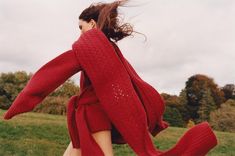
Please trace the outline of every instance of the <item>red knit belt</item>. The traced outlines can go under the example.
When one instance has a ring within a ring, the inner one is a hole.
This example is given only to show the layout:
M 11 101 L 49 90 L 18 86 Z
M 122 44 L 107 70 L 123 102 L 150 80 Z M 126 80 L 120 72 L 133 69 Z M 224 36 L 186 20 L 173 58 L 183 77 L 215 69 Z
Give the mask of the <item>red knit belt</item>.
M 93 104 L 99 102 L 99 101 L 96 95 L 95 96 L 95 92 L 93 91 L 91 86 L 90 86 L 86 88 L 85 88 L 77 98 L 77 103 L 76 101 L 74 108 L 75 106 L 76 111 L 78 107 L 78 103 L 80 105 L 88 105 Z
M 67 107 L 68 111 L 67 112 L 67 117 L 68 129 L 71 141 L 74 148 L 80 148 L 84 149 L 83 155 L 92 155 L 89 153 L 95 153 L 95 155 L 100 156 L 104 156 L 103 152 L 94 139 L 91 135 L 88 128 L 87 122 L 84 115 L 85 112 L 84 105 L 89 104 L 93 104 L 91 103 L 97 102 L 97 98 L 94 96 L 87 96 L 90 94 L 83 94 L 86 92 L 82 92 L 80 95 L 72 96 L 69 101 Z M 78 108 L 73 107 L 78 104 Z M 86 96 L 87 98 L 84 97 Z

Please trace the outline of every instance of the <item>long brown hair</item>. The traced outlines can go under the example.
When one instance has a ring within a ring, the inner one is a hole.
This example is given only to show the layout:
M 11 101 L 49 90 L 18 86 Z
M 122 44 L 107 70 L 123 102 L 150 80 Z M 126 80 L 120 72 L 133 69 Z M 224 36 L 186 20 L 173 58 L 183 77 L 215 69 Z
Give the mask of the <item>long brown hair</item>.
M 127 0 L 121 0 L 110 3 L 103 3 L 101 2 L 97 3 L 93 3 L 87 8 L 83 10 L 79 17 L 79 19 L 89 22 L 92 18 L 97 23 L 97 27 L 101 30 L 103 31 L 103 32 L 110 41 L 112 41 L 116 42 L 128 36 L 132 36 L 132 32 L 140 33 L 133 30 L 133 26 L 131 24 L 127 23 L 121 23 L 121 19 L 118 15 L 118 7 L 123 6 L 129 1 Z

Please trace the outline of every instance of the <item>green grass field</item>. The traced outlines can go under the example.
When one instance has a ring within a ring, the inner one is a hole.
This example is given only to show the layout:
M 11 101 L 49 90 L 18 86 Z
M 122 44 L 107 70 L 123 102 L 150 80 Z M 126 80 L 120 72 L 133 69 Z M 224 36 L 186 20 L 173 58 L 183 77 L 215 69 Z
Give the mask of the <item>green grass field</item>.
M 0 156 L 62 156 L 70 141 L 66 123 L 66 116 L 61 116 L 29 112 L 16 116 L 10 120 L 6 121 L 2 119 L 2 115 L 6 111 L 0 110 Z M 235 156 L 235 133 L 230 133 L 214 131 L 218 139 L 219 143 L 214 149 L 209 152 L 209 156 Z M 155 146 L 162 150 L 172 147 L 183 134 L 186 130 L 185 128 L 170 127 L 158 134 L 157 137 L 153 138 Z M 114 145 L 113 148 L 114 148 L 115 156 L 135 156 L 131 149 L 126 145 Z

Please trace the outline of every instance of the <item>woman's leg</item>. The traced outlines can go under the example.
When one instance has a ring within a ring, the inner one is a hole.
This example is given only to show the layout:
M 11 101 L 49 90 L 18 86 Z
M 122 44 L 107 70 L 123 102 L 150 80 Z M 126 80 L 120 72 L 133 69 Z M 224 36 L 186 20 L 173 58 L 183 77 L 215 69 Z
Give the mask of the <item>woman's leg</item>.
M 76 149 L 78 148 L 74 148 L 72 147 L 72 143 L 71 141 L 63 155 L 64 156 L 81 156 L 81 152 L 80 148 Z
M 105 131 L 100 131 L 93 133 L 92 134 L 93 137 L 101 149 L 104 153 L 105 156 L 113 156 L 113 151 L 111 139 L 111 131 L 109 130 L 103 130 Z M 72 143 L 71 141 L 63 155 L 64 156 L 81 156 L 81 150 L 78 148 L 79 149 L 75 148 L 72 147 Z
M 109 130 L 102 130 L 104 131 L 100 131 L 93 133 L 92 134 L 93 137 L 98 144 L 101 149 L 104 153 L 105 156 L 113 156 L 113 151 L 111 137 L 111 131 Z
M 111 122 L 109 118 L 104 111 L 99 102 L 86 106 L 86 117 L 89 129 L 92 134 L 92 135 L 96 142 L 99 146 L 103 152 L 105 156 L 113 156 L 112 142 L 111 139 L 111 131 L 112 127 Z

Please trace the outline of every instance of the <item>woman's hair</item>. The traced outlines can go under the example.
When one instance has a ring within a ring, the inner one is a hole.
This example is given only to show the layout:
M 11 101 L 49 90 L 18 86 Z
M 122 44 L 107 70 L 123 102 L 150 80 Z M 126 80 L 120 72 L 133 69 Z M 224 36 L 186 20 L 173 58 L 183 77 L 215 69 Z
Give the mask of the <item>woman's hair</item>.
M 119 6 L 124 6 L 125 3 L 129 1 L 127 0 L 120 0 L 110 3 L 101 3 L 103 2 L 96 3 L 92 3 L 89 7 L 82 11 L 82 12 L 79 17 L 79 19 L 83 20 L 87 22 L 88 22 L 92 19 L 97 22 L 97 27 L 103 32 L 110 41 L 112 40 L 115 42 L 116 42 L 128 36 L 132 35 L 133 32 L 137 32 L 135 31 L 133 31 L 133 27 L 128 23 L 121 24 L 120 18 L 118 15 L 118 10 L 117 10 Z

